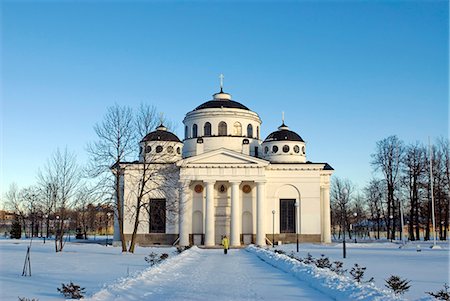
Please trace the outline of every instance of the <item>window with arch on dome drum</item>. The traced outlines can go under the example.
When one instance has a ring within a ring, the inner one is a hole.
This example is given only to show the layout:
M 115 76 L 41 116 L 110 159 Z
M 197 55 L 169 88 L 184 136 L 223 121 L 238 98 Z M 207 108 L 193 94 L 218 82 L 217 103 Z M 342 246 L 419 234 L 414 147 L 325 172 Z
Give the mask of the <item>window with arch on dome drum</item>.
M 188 137 L 188 126 L 185 126 L 185 139 L 189 138 Z
M 198 129 L 197 124 L 194 124 L 192 130 L 192 136 L 193 138 L 197 138 L 198 134 Z
M 250 124 L 248 124 L 247 129 L 247 137 L 252 138 L 253 136 L 253 126 Z
M 218 126 L 218 135 L 221 136 L 226 136 L 227 134 L 227 124 L 223 121 L 221 121 Z
M 206 122 L 204 126 L 204 136 L 211 136 L 211 123 L 207 122 Z
M 234 125 L 234 136 L 242 136 L 242 128 L 241 123 L 237 122 L 235 122 Z

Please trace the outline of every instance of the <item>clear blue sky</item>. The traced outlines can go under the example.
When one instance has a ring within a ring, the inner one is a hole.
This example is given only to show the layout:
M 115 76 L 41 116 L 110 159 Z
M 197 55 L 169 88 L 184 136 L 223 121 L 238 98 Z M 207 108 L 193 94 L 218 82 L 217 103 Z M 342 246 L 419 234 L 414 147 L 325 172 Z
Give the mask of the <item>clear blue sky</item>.
M 76 153 L 81 164 L 88 159 L 85 151 L 86 143 L 95 139 L 92 125 L 102 120 L 107 107 L 116 103 L 136 107 L 142 102 L 153 104 L 177 125 L 176 133 L 182 138 L 182 121 L 186 113 L 207 100 L 218 90 L 220 73 L 225 74 L 225 89 L 237 100 L 258 113 L 263 121 L 261 133 L 264 138 L 281 124 L 281 111 L 285 111 L 286 123 L 306 140 L 308 161 L 328 162 L 334 167 L 338 176 L 347 177 L 362 187 L 371 176 L 370 154 L 374 152 L 376 141 L 393 134 L 408 142 L 427 141 L 428 137 L 448 136 L 449 95 L 448 58 L 449 10 L 447 1 L 323 1 L 247 2 L 161 1 L 45 1 L 3 1 L 1 15 L 1 82 L 2 164 L 1 195 L 13 181 L 22 187 L 35 183 L 37 171 L 57 147 L 66 147 Z

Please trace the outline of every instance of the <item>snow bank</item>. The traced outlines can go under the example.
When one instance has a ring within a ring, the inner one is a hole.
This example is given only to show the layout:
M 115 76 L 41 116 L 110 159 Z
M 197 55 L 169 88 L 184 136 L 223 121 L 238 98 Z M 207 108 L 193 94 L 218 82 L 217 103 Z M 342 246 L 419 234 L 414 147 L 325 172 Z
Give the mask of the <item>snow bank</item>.
M 176 266 L 181 262 L 194 253 L 197 253 L 199 249 L 195 246 L 177 255 L 169 258 L 161 262 L 142 271 L 133 274 L 127 277 L 124 277 L 118 280 L 114 283 L 107 286 L 96 293 L 90 298 L 86 298 L 83 300 L 90 300 L 94 301 L 103 300 L 114 300 L 123 295 L 130 295 L 130 291 L 134 291 L 139 294 L 139 290 L 135 287 L 145 287 L 145 285 L 150 283 L 160 275 L 168 272 L 168 268 Z M 134 299 L 138 301 L 138 298 Z
M 285 255 L 279 254 L 250 245 L 246 250 L 254 254 L 267 263 L 305 282 L 310 286 L 318 290 L 327 295 L 332 296 L 339 301 L 355 300 L 368 301 L 406 300 L 398 296 L 396 296 L 392 293 L 378 288 L 372 283 L 360 284 L 345 276 L 338 275 L 327 269 L 323 269 L 302 263 Z

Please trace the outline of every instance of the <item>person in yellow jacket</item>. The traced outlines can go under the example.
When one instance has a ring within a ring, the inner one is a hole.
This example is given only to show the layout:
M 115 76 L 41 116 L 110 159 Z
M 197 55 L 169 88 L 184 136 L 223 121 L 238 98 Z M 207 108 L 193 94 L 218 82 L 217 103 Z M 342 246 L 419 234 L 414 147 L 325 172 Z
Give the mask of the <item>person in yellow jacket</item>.
M 224 254 L 227 254 L 227 252 L 229 248 L 229 241 L 226 235 L 225 235 L 222 240 L 222 244 L 224 249 Z

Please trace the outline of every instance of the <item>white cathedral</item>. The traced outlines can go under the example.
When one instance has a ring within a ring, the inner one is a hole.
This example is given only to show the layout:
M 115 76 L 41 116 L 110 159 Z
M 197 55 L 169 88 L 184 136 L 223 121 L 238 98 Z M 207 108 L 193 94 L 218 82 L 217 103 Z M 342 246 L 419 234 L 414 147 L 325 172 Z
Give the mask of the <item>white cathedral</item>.
M 141 210 L 137 232 L 137 243 L 141 245 L 162 244 L 197 245 L 210 246 L 219 245 L 224 234 L 230 237 L 230 246 L 240 246 L 253 243 L 261 246 L 275 242 L 294 242 L 297 238 L 302 242 L 331 242 L 330 215 L 330 178 L 334 169 L 326 163 L 313 163 L 306 160 L 306 146 L 304 140 L 295 132 L 289 129 L 284 123 L 262 141 L 260 134 L 261 120 L 257 113 L 236 101 L 221 88 L 220 92 L 213 95 L 213 99 L 202 104 L 186 114 L 184 121 L 184 137 L 182 141 L 162 125 L 146 135 L 140 143 L 140 157 L 138 161 L 120 163 L 124 218 L 123 225 L 125 237 L 129 240 L 134 228 L 137 191 L 144 185 L 145 210 Z M 119 226 L 115 221 L 115 240 L 119 240 Z M 142 181 L 144 173 L 149 180 Z

